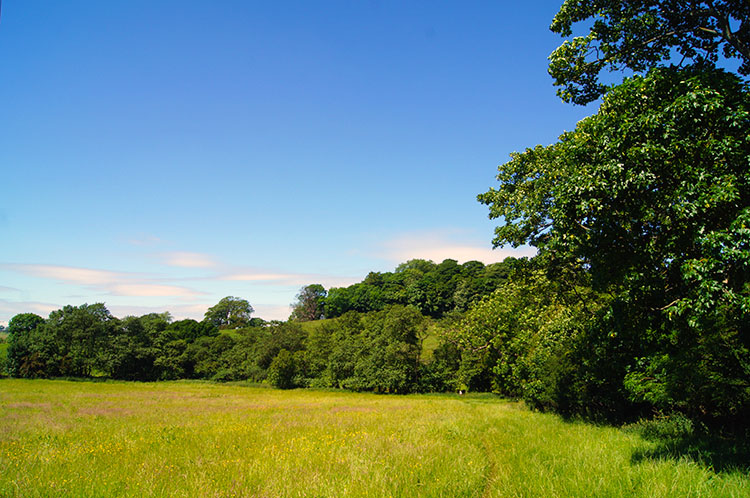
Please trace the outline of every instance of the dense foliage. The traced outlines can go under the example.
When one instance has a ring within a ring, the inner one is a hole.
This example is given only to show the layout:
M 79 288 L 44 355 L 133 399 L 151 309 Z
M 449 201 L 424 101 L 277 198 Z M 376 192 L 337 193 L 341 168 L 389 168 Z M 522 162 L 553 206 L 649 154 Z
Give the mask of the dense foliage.
M 583 23 L 589 34 L 565 42 L 550 56 L 550 70 L 563 100 L 583 105 L 604 95 L 600 110 L 560 137 L 559 143 L 512 154 L 511 161 L 499 167 L 499 187 L 478 196 L 490 208 L 490 217 L 499 220 L 494 245 L 536 246 L 539 255 L 515 272 L 498 290 L 471 308 L 450 336 L 463 356 L 458 378 L 468 386 L 492 389 L 523 398 L 536 407 L 599 418 L 623 420 L 649 413 L 679 412 L 694 420 L 723 425 L 746 425 L 750 417 L 750 119 L 750 90 L 740 77 L 750 72 L 750 5 L 743 1 L 565 1 L 550 28 L 563 36 L 572 36 L 575 23 Z M 637 75 L 616 86 L 605 86 L 599 79 L 603 70 L 628 70 Z M 716 68 L 720 57 L 739 59 L 738 75 Z M 681 56 L 680 66 L 664 66 Z
M 750 90 L 736 77 L 723 71 L 700 68 L 659 68 L 642 77 L 635 77 L 609 92 L 597 114 L 580 122 L 574 131 L 564 134 L 558 143 L 517 154 L 499 172 L 500 187 L 478 197 L 490 207 L 491 217 L 505 220 L 496 230 L 495 245 L 529 243 L 539 248 L 539 261 L 557 285 L 590 280 L 591 292 L 607 295 L 605 304 L 597 310 L 589 304 L 592 320 L 574 319 L 577 328 L 594 327 L 587 334 L 587 347 L 605 355 L 614 368 L 586 381 L 586 388 L 603 381 L 635 402 L 666 410 L 679 410 L 696 417 L 733 418 L 750 414 L 750 335 L 748 329 L 750 305 L 750 162 Z M 532 309 L 547 310 L 545 303 L 528 303 Z M 502 350 L 513 347 L 513 341 L 503 341 Z M 500 359 L 501 369 L 513 369 Z M 544 325 L 533 326 L 540 333 L 544 333 Z M 567 347 L 575 352 L 575 339 Z
M 452 259 L 447 259 L 438 264 L 420 259 L 411 260 L 398 266 L 394 272 L 370 273 L 362 282 L 343 288 L 331 288 L 324 301 L 325 316 L 330 317 L 340 316 L 349 311 L 366 312 L 381 310 L 388 306 L 397 305 L 410 305 L 419 309 L 422 314 L 435 318 L 440 318 L 451 311 L 464 311 L 480 299 L 489 294 L 505 281 L 509 272 L 518 262 L 513 258 L 509 258 L 502 262 L 486 265 L 478 261 L 471 261 L 461 264 Z
M 312 284 L 303 287 L 296 297 L 296 302 L 292 304 L 293 309 L 289 320 L 300 321 L 310 321 L 317 320 L 324 318 L 325 299 L 328 293 L 323 286 L 319 284 Z
M 83 377 L 98 376 L 129 380 L 166 380 L 187 378 L 263 381 L 279 388 L 315 386 L 345 388 L 361 391 L 400 393 L 450 388 L 458 363 L 436 365 L 429 359 L 423 361 L 422 346 L 429 320 L 415 308 L 395 305 L 370 313 L 348 312 L 338 318 L 313 322 L 304 326 L 296 321 L 267 323 L 257 319 L 252 326 L 220 330 L 209 315 L 202 323 L 190 319 L 175 321 L 166 313 L 119 319 L 112 316 L 102 303 L 92 305 L 68 306 L 51 314 L 47 320 L 32 314 L 16 315 L 10 323 L 7 371 L 11 376 L 29 378 L 69 376 Z
M 740 60 L 739 74 L 750 75 L 750 4 L 745 0 L 566 0 L 550 26 L 552 31 L 569 38 L 573 33 L 574 25 L 581 22 L 588 27 L 588 33 L 565 42 L 551 54 L 549 70 L 559 88 L 558 94 L 563 100 L 580 104 L 591 102 L 607 91 L 607 86 L 600 82 L 600 73 L 605 70 L 630 70 L 640 74 L 668 60 L 689 60 L 701 67 L 713 67 L 721 57 Z
M 208 309 L 205 315 L 205 319 L 214 325 L 221 328 L 239 328 L 250 324 L 251 316 L 254 311 L 248 301 L 237 297 L 229 296 L 222 299 L 214 306 Z

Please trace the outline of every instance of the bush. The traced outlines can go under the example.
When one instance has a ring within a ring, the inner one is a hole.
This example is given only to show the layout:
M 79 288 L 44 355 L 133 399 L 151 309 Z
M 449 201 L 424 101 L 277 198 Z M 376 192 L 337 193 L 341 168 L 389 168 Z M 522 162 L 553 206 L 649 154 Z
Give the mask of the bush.
M 296 372 L 295 364 L 293 354 L 286 349 L 282 349 L 272 361 L 268 371 L 268 380 L 271 385 L 280 389 L 289 389 L 295 387 L 294 381 Z
M 676 440 L 688 438 L 694 435 L 695 429 L 692 421 L 681 413 L 674 413 L 669 415 L 647 420 L 645 419 L 639 421 L 626 427 L 629 431 L 634 431 L 641 435 L 645 439 L 653 441 Z

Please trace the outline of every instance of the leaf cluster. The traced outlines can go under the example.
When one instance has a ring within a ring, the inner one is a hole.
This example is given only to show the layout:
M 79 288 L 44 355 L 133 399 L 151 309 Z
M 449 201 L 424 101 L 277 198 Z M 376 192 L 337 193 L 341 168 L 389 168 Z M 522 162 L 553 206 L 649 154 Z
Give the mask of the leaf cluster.
M 636 73 L 643 73 L 652 68 L 675 59 L 689 60 L 694 64 L 709 68 L 717 65 L 720 57 L 739 60 L 738 74 L 750 75 L 750 4 L 744 0 L 565 0 L 549 29 L 565 37 L 571 37 L 576 23 L 584 23 L 588 28 L 587 34 L 567 40 L 550 55 L 549 71 L 559 89 L 558 94 L 564 101 L 582 104 L 594 101 L 608 89 L 599 79 L 604 70 L 617 71 L 628 69 Z

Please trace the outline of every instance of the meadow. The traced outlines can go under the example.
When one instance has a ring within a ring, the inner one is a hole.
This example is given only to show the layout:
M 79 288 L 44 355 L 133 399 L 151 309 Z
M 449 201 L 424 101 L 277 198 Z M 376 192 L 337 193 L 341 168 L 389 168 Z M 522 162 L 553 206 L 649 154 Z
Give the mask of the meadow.
M 533 412 L 518 403 L 487 395 L 429 395 L 387 396 L 336 391 L 288 390 L 199 382 L 131 383 L 1 379 L 0 384 L 0 497 L 93 497 L 370 496 L 521 497 L 541 496 L 750 497 L 750 477 L 740 471 L 718 470 L 686 457 L 658 456 L 657 443 L 644 440 L 634 431 L 561 420 L 558 416 Z

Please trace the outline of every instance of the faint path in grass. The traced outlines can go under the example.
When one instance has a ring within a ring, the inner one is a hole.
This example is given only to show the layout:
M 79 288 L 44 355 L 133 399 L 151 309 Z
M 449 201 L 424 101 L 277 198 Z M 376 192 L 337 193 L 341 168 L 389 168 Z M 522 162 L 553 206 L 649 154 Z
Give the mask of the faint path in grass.
M 488 464 L 485 479 L 485 484 L 481 496 L 484 498 L 490 497 L 495 485 L 498 474 L 498 470 L 493 451 L 487 439 L 483 439 L 483 446 Z

